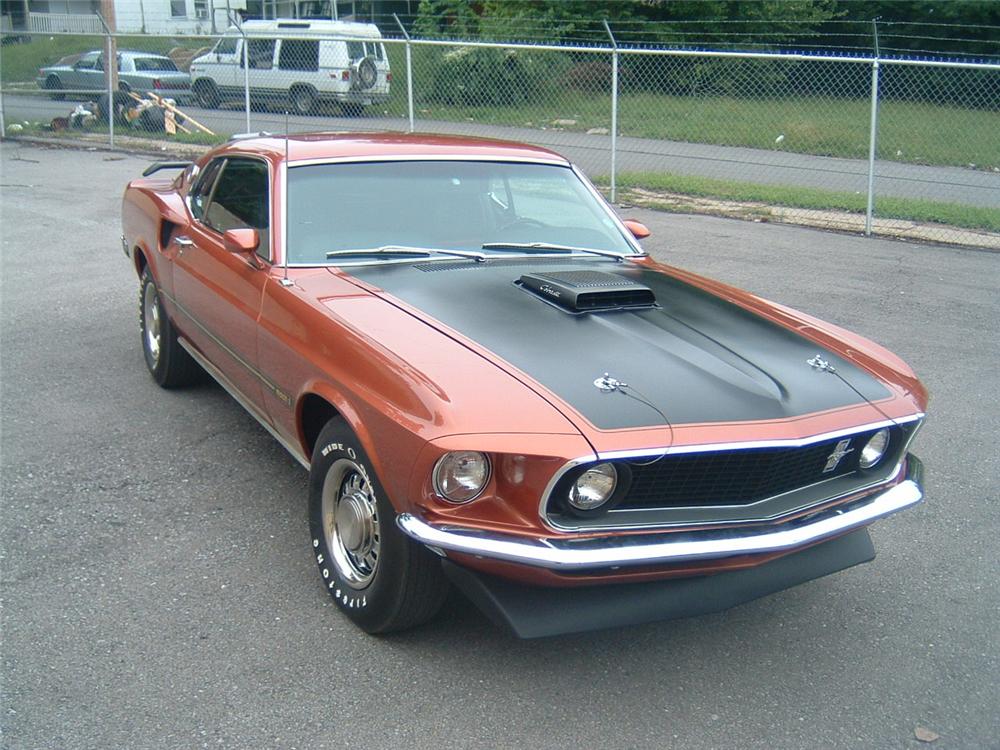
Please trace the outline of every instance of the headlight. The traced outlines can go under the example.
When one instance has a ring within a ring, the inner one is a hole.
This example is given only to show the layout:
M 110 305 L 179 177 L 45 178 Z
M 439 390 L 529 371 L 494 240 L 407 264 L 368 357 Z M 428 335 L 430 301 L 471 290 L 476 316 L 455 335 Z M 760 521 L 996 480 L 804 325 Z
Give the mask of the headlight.
M 859 461 L 859 464 L 862 469 L 869 469 L 878 464 L 885 454 L 889 444 L 889 432 L 887 428 L 882 428 L 875 433 L 868 441 L 862 449 Z
M 590 511 L 599 507 L 608 501 L 614 493 L 618 483 L 618 473 L 614 465 L 607 463 L 602 463 L 590 468 L 581 474 L 571 486 L 569 490 L 568 502 L 574 508 L 581 511 Z
M 436 492 L 448 501 L 455 503 L 469 502 L 479 496 L 485 487 L 490 477 L 490 463 L 485 454 L 473 451 L 458 451 L 445 454 L 438 460 L 433 473 L 433 481 Z

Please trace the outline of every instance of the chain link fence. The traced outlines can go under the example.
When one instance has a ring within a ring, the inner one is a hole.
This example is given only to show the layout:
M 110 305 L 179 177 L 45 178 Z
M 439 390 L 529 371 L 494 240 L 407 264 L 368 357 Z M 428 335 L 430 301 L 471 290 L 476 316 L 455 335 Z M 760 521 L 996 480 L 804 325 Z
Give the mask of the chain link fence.
M 790 222 L 884 236 L 1000 248 L 1000 65 L 854 57 L 670 50 L 602 45 L 569 47 L 382 37 L 373 25 L 351 25 L 351 33 L 325 34 L 295 26 L 267 31 L 249 24 L 220 36 L 4 35 L 0 55 L 2 74 L 2 123 L 7 137 L 19 134 L 88 139 L 103 143 L 134 137 L 174 143 L 211 144 L 239 132 L 396 131 L 470 135 L 524 141 L 552 148 L 578 163 L 614 201 L 682 212 L 702 212 L 766 221 Z M 109 92 L 103 65 L 113 37 L 119 77 Z

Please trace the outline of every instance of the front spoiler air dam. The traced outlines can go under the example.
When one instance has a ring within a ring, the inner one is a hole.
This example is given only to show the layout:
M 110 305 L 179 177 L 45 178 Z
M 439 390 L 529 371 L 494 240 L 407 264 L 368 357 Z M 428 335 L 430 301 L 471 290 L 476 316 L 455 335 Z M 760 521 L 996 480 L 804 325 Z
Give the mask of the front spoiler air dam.
M 908 456 L 907 479 L 892 487 L 869 497 L 847 510 L 833 509 L 817 515 L 801 525 L 774 531 L 748 531 L 732 530 L 646 535 L 622 535 L 584 539 L 551 539 L 534 541 L 507 535 L 487 533 L 472 529 L 428 524 L 410 514 L 401 514 L 397 519 L 398 526 L 412 538 L 431 548 L 559 571 L 581 571 L 619 566 L 661 564 L 744 555 L 787 551 L 823 541 L 866 526 L 877 520 L 919 503 L 922 499 L 922 466 L 914 456 Z

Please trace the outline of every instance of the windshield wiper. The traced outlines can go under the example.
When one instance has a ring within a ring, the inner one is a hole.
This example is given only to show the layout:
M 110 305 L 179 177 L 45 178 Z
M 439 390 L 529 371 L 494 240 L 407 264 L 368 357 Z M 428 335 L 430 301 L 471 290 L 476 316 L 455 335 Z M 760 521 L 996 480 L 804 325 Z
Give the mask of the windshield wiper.
M 467 258 L 482 262 L 486 260 L 487 256 L 480 252 L 406 246 L 402 245 L 384 245 L 377 247 L 336 250 L 325 253 L 328 259 L 345 256 L 408 256 L 429 257 L 433 255 L 445 255 L 454 257 Z
M 638 257 L 645 257 L 645 254 L 627 255 L 613 251 L 540 242 L 519 243 L 515 242 L 493 242 L 484 244 L 480 247 L 484 250 L 539 250 L 547 252 L 553 252 L 570 254 L 575 252 L 591 254 L 623 261 L 627 258 Z

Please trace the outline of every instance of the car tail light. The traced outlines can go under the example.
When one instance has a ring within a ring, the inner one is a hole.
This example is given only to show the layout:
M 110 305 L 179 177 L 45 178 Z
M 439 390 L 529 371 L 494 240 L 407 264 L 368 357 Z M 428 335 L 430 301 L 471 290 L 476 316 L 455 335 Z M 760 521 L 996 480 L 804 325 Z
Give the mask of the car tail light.
M 341 76 L 342 81 L 349 81 L 350 79 L 350 70 L 343 70 Z
M 163 87 L 162 83 L 160 79 L 154 79 L 152 83 L 154 89 L 162 89 Z
M 385 78 L 385 79 L 387 83 L 391 83 L 392 79 L 392 74 L 391 72 L 387 72 Z

